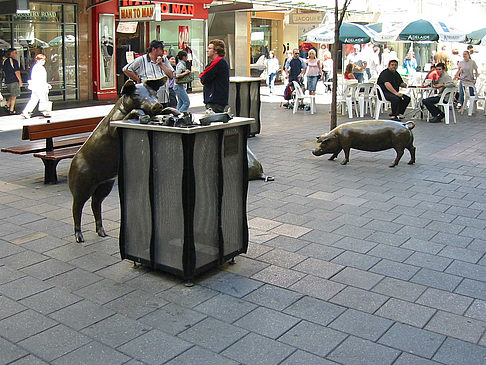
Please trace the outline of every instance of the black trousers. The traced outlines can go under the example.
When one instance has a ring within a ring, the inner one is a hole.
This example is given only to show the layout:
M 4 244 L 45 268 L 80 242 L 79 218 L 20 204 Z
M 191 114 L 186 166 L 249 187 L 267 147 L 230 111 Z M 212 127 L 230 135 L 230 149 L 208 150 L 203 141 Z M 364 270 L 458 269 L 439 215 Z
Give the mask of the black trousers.
M 437 104 L 440 100 L 440 96 L 434 96 L 425 99 L 422 101 L 423 103 L 431 114 L 432 114 L 433 117 L 435 117 L 441 113 L 441 110 L 434 104 Z
M 384 93 L 385 99 L 391 102 L 392 114 L 392 116 L 397 116 L 400 114 L 404 114 L 405 111 L 407 107 L 411 100 L 409 96 L 405 95 L 402 95 L 402 97 L 400 97 L 391 93 L 387 91 L 384 91 Z

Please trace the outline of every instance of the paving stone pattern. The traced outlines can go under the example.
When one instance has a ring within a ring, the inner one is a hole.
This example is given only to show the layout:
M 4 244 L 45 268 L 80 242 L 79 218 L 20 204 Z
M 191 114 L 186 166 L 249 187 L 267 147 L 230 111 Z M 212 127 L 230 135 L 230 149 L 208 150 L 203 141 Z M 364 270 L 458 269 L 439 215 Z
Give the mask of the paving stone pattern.
M 486 365 L 486 120 L 481 110 L 472 117 L 458 115 L 458 124 L 428 124 L 417 119 L 414 131 L 418 162 L 407 166 L 408 151 L 397 168 L 387 167 L 395 155 L 394 150 L 372 153 L 353 150 L 347 167 L 324 156 L 317 158 L 311 154 L 316 136 L 329 130 L 328 107 L 318 103 L 316 115 L 301 111 L 294 115 L 274 102 L 262 104 L 262 133 L 247 142 L 275 182 L 251 181 L 248 188 L 248 213 L 250 236 L 249 253 L 236 258 L 236 265 L 225 264 L 197 278 L 195 287 L 186 288 L 180 279 L 120 260 L 118 248 L 119 209 L 117 186 L 104 202 L 104 223 L 110 237 L 100 238 L 94 233 L 93 216 L 87 203 L 83 219 L 86 243 L 74 243 L 71 213 L 71 198 L 66 181 L 69 160 L 59 163 L 59 185 L 43 185 L 43 163 L 32 156 L 0 155 L 0 364 L 353 364 L 440 364 Z M 0 147 L 20 144 L 20 131 L 0 132 Z

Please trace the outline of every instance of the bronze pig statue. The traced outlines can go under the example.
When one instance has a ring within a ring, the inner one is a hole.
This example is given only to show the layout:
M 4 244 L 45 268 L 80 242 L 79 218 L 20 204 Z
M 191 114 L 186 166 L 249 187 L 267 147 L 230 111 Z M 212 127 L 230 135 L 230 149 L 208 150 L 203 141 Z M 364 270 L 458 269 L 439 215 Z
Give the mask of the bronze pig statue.
M 274 177 L 266 175 L 263 171 L 263 168 L 261 164 L 253 153 L 247 145 L 248 172 L 248 176 L 249 174 L 248 180 L 264 180 L 265 182 L 270 181 L 274 181 Z
M 91 205 L 95 220 L 97 234 L 102 237 L 107 236 L 102 224 L 101 203 L 107 197 L 111 190 L 118 172 L 119 153 L 119 138 L 115 127 L 110 126 L 110 121 L 117 120 L 137 119 L 141 116 L 146 115 L 152 116 L 161 113 L 163 108 L 157 99 L 156 91 L 168 80 L 165 75 L 162 79 L 148 80 L 141 84 L 136 84 L 130 80 L 125 83 L 121 91 L 121 96 L 108 115 L 103 118 L 95 129 L 73 158 L 68 175 L 69 188 L 73 196 L 73 213 L 75 237 L 77 242 L 83 242 L 84 240 L 81 230 L 81 222 L 82 210 L 87 200 L 91 197 Z
M 335 128 L 329 132 L 317 138 L 317 142 L 321 144 L 312 152 L 316 157 L 328 153 L 333 153 L 329 160 L 334 160 L 342 150 L 344 150 L 345 158 L 341 164 L 346 165 L 349 159 L 350 148 L 373 152 L 394 148 L 397 154 L 395 160 L 389 167 L 397 166 L 406 148 L 410 153 L 411 159 L 407 164 L 415 164 L 415 153 L 416 149 L 413 145 L 413 135 L 411 130 L 416 125 L 410 121 L 405 123 L 394 121 L 370 120 L 365 121 L 361 121 L 345 123 Z

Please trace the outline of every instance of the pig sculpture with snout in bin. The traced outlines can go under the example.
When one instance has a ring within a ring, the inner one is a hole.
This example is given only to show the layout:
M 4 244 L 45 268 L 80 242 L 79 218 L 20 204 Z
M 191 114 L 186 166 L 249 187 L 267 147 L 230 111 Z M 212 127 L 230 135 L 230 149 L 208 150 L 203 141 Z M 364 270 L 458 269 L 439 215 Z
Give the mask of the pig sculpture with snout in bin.
M 333 153 L 329 160 L 334 160 L 342 150 L 344 150 L 345 158 L 341 164 L 346 165 L 349 160 L 350 148 L 366 151 L 376 152 L 393 148 L 396 152 L 396 157 L 390 167 L 394 167 L 398 164 L 406 149 L 410 152 L 411 158 L 408 164 L 415 164 L 415 152 L 416 148 L 413 145 L 413 135 L 411 130 L 414 128 L 415 124 L 410 121 L 405 123 L 393 121 L 371 120 L 361 121 L 345 123 L 335 128 L 327 133 L 316 138 L 319 145 L 313 152 L 316 157 L 328 153 Z
M 73 196 L 73 211 L 75 238 L 77 242 L 83 242 L 84 240 L 81 230 L 81 222 L 82 210 L 87 200 L 91 197 L 91 205 L 95 220 L 97 234 L 102 237 L 106 236 L 102 223 L 101 204 L 111 191 L 118 173 L 119 151 L 119 138 L 115 127 L 110 126 L 110 121 L 118 120 L 137 119 L 141 116 L 146 115 L 154 116 L 161 113 L 163 109 L 162 105 L 158 102 L 156 92 L 167 80 L 166 75 L 163 78 L 145 81 L 141 84 L 136 84 L 130 80 L 125 83 L 121 91 L 122 95 L 108 115 L 103 118 L 95 129 L 73 158 L 68 175 L 69 187 Z

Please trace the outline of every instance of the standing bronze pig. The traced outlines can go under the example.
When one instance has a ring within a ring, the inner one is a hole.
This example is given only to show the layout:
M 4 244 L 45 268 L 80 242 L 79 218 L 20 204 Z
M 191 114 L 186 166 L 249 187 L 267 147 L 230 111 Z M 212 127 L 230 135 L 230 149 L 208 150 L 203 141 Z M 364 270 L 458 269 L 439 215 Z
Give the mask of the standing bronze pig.
M 372 152 L 385 150 L 393 148 L 396 151 L 397 155 L 390 167 L 396 166 L 403 155 L 405 149 L 409 150 L 412 159 L 407 164 L 415 164 L 415 153 L 416 149 L 413 145 L 413 135 L 411 130 L 415 127 L 415 123 L 410 121 L 405 123 L 394 121 L 371 120 L 361 121 L 345 123 L 335 128 L 329 132 L 317 138 L 317 142 L 321 144 L 312 152 L 316 157 L 328 153 L 333 153 L 329 160 L 334 160 L 342 150 L 344 150 L 345 158 L 341 164 L 346 165 L 349 160 L 350 148 Z
M 117 120 L 137 119 L 146 115 L 153 116 L 162 112 L 163 107 L 158 101 L 156 92 L 167 80 L 166 75 L 163 78 L 145 81 L 141 84 L 136 84 L 130 80 L 125 83 L 121 91 L 121 96 L 108 115 L 104 117 L 73 158 L 68 175 L 68 184 L 73 197 L 73 205 L 72 209 L 74 222 L 75 237 L 77 242 L 83 242 L 84 240 L 81 230 L 81 220 L 83 207 L 90 197 L 91 205 L 95 221 L 96 231 L 99 236 L 105 237 L 106 233 L 102 224 L 102 203 L 111 191 L 118 173 L 119 151 L 119 139 L 116 128 L 110 125 L 110 121 Z

